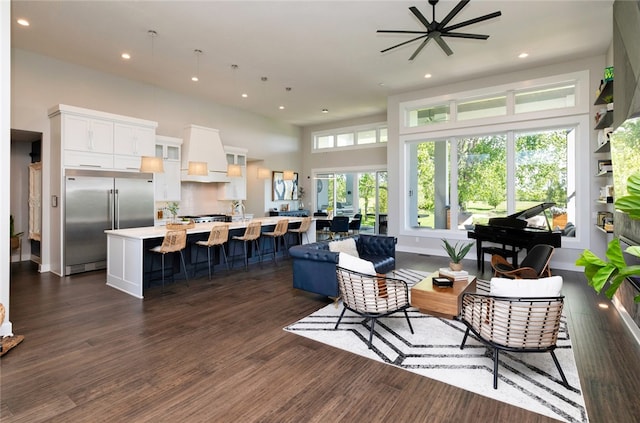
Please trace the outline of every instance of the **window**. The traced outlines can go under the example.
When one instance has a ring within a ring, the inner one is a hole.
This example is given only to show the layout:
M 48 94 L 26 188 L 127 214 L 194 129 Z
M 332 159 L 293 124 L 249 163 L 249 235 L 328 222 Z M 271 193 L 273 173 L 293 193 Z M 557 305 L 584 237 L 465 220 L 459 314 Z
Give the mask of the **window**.
M 523 90 L 515 93 L 515 114 L 572 107 L 575 106 L 575 101 L 576 83 L 571 84 L 564 84 L 560 86 L 536 88 L 532 90 Z
M 457 120 L 466 120 L 484 118 L 496 116 L 503 116 L 507 114 L 506 101 L 506 95 L 497 96 L 497 97 L 461 102 L 457 104 Z
M 369 147 L 377 145 L 387 142 L 387 129 L 386 124 L 374 124 L 362 126 L 345 128 L 337 128 L 330 131 L 317 132 L 312 134 L 314 151 L 338 148 L 348 148 Z
M 518 82 L 466 92 L 446 94 L 441 97 L 418 99 L 399 103 L 399 142 L 402 147 L 406 172 L 400 183 L 400 189 L 406 192 L 399 207 L 404 219 L 400 234 L 411 235 L 416 230 L 469 230 L 476 224 L 487 224 L 490 218 L 507 216 L 542 203 L 556 203 L 543 214 L 531 219 L 527 225 L 561 230 L 570 222 L 579 230 L 588 218 L 587 208 L 590 176 L 576 166 L 588 156 L 590 112 L 588 87 L 589 72 L 581 72 Z
M 557 205 L 548 211 L 548 216 L 564 215 L 564 221 L 548 222 L 555 229 L 563 229 L 568 215 L 575 218 L 574 187 L 568 182 L 575 179 L 575 172 L 571 169 L 569 157 L 573 154 L 575 142 L 575 128 L 569 127 L 477 136 L 453 137 L 448 140 L 426 141 L 408 144 L 409 216 L 410 226 L 416 228 L 447 229 L 469 229 L 475 224 L 487 224 L 491 217 L 502 217 L 544 202 L 553 202 Z M 540 215 L 529 222 L 530 226 L 547 228 L 545 215 Z M 457 156 L 455 172 L 448 166 Z M 510 161 L 515 163 L 514 170 L 510 172 L 507 165 Z M 510 196 L 507 187 L 512 187 L 514 195 Z M 452 219 L 458 222 L 452 225 Z M 455 212 L 451 207 L 455 204 Z
M 450 106 L 447 104 L 443 104 L 430 107 L 407 110 L 407 127 L 414 127 L 423 126 L 450 121 Z

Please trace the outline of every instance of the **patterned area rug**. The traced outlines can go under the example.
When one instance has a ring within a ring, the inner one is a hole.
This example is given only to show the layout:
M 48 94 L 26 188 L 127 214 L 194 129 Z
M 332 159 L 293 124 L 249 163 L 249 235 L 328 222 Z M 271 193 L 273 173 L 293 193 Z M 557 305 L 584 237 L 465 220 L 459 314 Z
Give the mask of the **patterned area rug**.
M 346 312 L 338 329 L 333 330 L 343 306 L 340 302 L 337 307 L 332 303 L 284 329 L 284 330 L 372 359 L 379 361 L 488 397 L 566 422 L 588 422 L 575 361 L 565 319 L 563 319 L 556 354 L 572 389 L 565 388 L 549 353 L 518 353 L 500 352 L 498 390 L 493 390 L 493 356 L 484 345 L 470 335 L 463 351 L 459 348 L 466 328 L 462 323 L 423 314 L 415 309 L 410 309 L 409 314 L 415 334 L 411 334 L 402 312 L 377 321 L 371 351 L 367 346 L 370 325 L 363 318 L 349 311 Z

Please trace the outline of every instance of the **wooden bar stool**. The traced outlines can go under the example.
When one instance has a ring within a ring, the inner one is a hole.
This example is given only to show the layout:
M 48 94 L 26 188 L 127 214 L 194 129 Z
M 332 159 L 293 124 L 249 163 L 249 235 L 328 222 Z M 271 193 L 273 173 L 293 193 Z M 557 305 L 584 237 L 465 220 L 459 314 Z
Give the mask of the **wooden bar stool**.
M 291 233 L 297 234 L 298 240 L 298 244 L 302 245 L 303 241 L 303 236 L 307 236 L 307 242 L 309 242 L 308 234 L 307 233 L 310 227 L 311 223 L 311 218 L 309 217 L 305 217 L 301 222 L 299 227 L 297 228 L 289 229 L 288 232 Z
M 227 270 L 229 270 L 229 266 L 226 253 L 225 244 L 228 240 L 229 234 L 229 228 L 228 224 L 224 224 L 220 225 L 214 225 L 211 230 L 208 240 L 204 241 L 197 241 L 195 245 L 207 247 L 207 256 L 208 262 L 209 280 L 211 280 L 212 269 L 211 264 L 211 256 L 210 251 L 212 247 L 219 246 L 222 254 L 221 258 L 224 260 Z M 198 252 L 196 252 L 196 258 L 195 262 L 197 263 Z M 195 276 L 195 268 L 194 270 L 194 278 Z
M 253 221 L 248 224 L 245 230 L 244 234 L 241 236 L 233 236 L 232 239 L 243 242 L 244 252 L 245 270 L 248 270 L 248 258 L 247 243 L 250 243 L 252 250 L 257 249 L 258 253 L 260 257 L 260 263 L 262 260 L 262 254 L 260 248 L 259 240 L 261 233 L 261 221 Z
M 276 254 L 277 252 L 277 247 L 280 243 L 279 240 L 282 239 L 285 246 L 285 250 L 289 250 L 285 236 L 288 230 L 288 219 L 281 219 L 277 222 L 276 226 L 272 232 L 264 232 L 262 235 L 273 239 L 273 254 L 274 262 L 277 262 Z
M 164 292 L 165 278 L 165 261 L 164 259 L 166 254 L 171 253 L 179 252 L 185 275 L 185 282 L 188 287 L 188 275 L 184 258 L 183 251 L 186 247 L 186 243 L 187 233 L 185 228 L 181 230 L 167 230 L 163 240 L 162 244 L 149 250 L 154 253 L 161 254 L 162 268 L 162 289 Z M 151 267 L 151 271 L 153 271 L 153 264 Z M 173 273 L 172 278 L 173 280 Z

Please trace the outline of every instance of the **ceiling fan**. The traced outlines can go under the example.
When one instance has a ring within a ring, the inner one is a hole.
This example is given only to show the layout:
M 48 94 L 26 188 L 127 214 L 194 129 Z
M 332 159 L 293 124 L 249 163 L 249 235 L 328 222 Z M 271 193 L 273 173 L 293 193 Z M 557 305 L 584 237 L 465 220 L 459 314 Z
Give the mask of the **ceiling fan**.
M 447 25 L 471 0 L 461 0 L 448 14 L 440 23 L 435 20 L 435 7 L 439 0 L 427 0 L 433 9 L 432 18 L 431 22 L 414 6 L 408 8 L 426 28 L 426 31 L 396 30 L 377 30 L 377 33 L 419 34 L 420 35 L 410 40 L 406 41 L 385 49 L 380 52 L 383 53 L 393 49 L 418 40 L 424 39 L 409 59 L 413 60 L 430 40 L 434 39 L 446 54 L 449 56 L 454 54 L 442 37 L 478 39 L 486 40 L 490 37 L 486 35 L 468 33 L 452 32 L 457 29 L 480 22 L 497 17 L 502 15 L 500 11 L 495 12 L 446 27 Z

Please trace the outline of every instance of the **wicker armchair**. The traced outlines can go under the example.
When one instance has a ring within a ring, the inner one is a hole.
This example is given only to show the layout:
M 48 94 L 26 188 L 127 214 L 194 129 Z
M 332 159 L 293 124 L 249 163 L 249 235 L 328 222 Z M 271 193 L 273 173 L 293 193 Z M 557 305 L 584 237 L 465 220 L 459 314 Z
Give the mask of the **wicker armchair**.
M 499 351 L 526 352 L 550 352 L 565 387 L 570 388 L 554 351 L 556 347 L 563 304 L 564 296 L 554 297 L 519 298 L 502 297 L 480 294 L 464 293 L 462 299 L 462 310 L 459 318 L 467 327 L 460 349 L 464 347 L 470 331 L 483 343 L 493 349 L 494 373 L 493 387 L 497 390 Z
M 503 257 L 499 255 L 492 255 L 491 264 L 494 271 L 494 276 L 499 277 L 505 277 L 513 279 L 535 279 L 551 275 L 549 264 L 554 251 L 554 246 L 543 244 L 538 244 L 533 247 L 517 268 L 512 265 Z
M 337 266 L 336 271 L 339 288 L 344 308 L 335 326 L 336 330 L 344 314 L 347 309 L 364 317 L 371 321 L 370 334 L 368 344 L 370 350 L 372 346 L 372 340 L 375 329 L 375 324 L 377 319 L 399 311 L 403 311 L 412 334 L 413 329 L 406 310 L 410 307 L 408 286 L 405 281 L 380 275 L 374 276 L 353 271 Z

